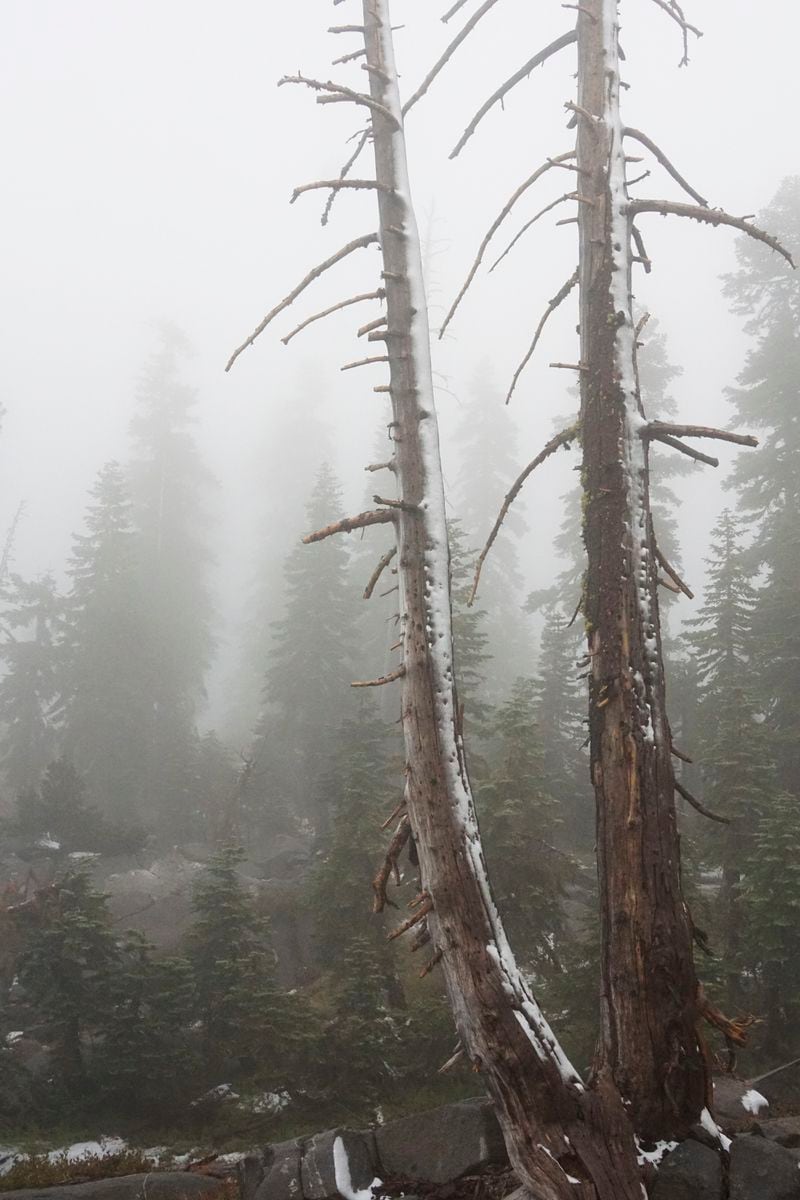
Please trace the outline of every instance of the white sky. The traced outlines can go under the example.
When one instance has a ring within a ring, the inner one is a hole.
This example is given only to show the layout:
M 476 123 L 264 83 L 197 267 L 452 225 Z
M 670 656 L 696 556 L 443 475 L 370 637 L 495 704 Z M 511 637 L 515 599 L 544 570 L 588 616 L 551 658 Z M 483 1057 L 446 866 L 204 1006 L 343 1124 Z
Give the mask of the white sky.
M 271 504 L 279 521 L 281 502 L 257 468 L 270 437 L 292 406 L 305 406 L 310 431 L 327 422 L 350 497 L 360 503 L 377 420 L 372 374 L 337 372 L 359 347 L 351 335 L 370 310 L 351 310 L 282 348 L 278 339 L 295 321 L 337 299 L 375 286 L 376 255 L 365 251 L 312 291 L 224 376 L 227 354 L 314 263 L 374 224 L 371 195 L 341 195 L 327 230 L 319 228 L 320 195 L 286 206 L 294 184 L 337 174 L 361 113 L 345 105 L 318 107 L 305 89 L 274 86 L 280 75 L 297 71 L 364 87 L 358 64 L 332 69 L 329 61 L 357 45 L 355 37 L 327 35 L 327 25 L 360 20 L 358 0 L 334 7 L 329 0 L 4 0 L 0 8 L 0 128 L 4 165 L 0 331 L 0 397 L 9 411 L 0 440 L 0 531 L 22 499 L 28 508 L 17 546 L 16 566 L 25 573 L 62 566 L 95 472 L 108 457 L 123 456 L 136 372 L 152 345 L 151 320 L 164 317 L 179 323 L 198 350 L 187 371 L 201 393 L 201 440 L 220 482 L 216 538 L 228 590 L 241 588 L 251 566 L 254 531 L 248 512 Z M 627 78 L 625 118 L 651 135 L 710 202 L 742 215 L 764 207 L 784 176 L 800 172 L 795 120 L 800 101 L 796 54 L 800 28 L 797 0 L 687 0 L 687 16 L 706 32 L 681 70 L 679 31 L 649 0 L 623 0 L 622 15 Z M 573 21 L 557 0 L 500 0 L 408 119 L 413 189 L 429 247 L 429 285 L 435 326 L 457 290 L 484 231 L 515 186 L 544 158 L 570 147 L 563 103 L 574 96 L 574 49 L 545 65 L 488 117 L 455 163 L 446 157 L 475 108 L 518 66 Z M 655 269 L 638 293 L 668 336 L 670 358 L 685 368 L 675 390 L 686 418 L 727 422 L 722 390 L 734 380 L 747 346 L 721 295 L 719 275 L 733 266 L 733 234 L 651 216 L 641 221 Z M 446 342 L 435 344 L 435 365 L 448 383 L 440 401 L 445 440 L 475 366 L 487 358 L 503 392 L 545 305 L 575 266 L 575 226 L 555 227 L 558 209 L 527 234 L 515 259 L 476 281 Z M 523 428 L 519 466 L 539 450 L 557 414 L 568 408 L 565 373 L 548 369 L 550 360 L 575 360 L 574 312 L 564 309 L 552 324 L 515 398 L 514 411 Z M 445 27 L 438 20 L 446 0 L 393 0 L 404 92 L 411 92 L 476 3 Z M 564 463 L 531 484 L 528 513 L 537 528 L 524 552 L 532 582 L 542 587 L 552 574 L 548 539 L 569 474 Z M 709 523 L 723 502 L 723 467 L 717 474 L 700 467 L 686 486 L 686 558 L 696 583 Z M 506 225 L 507 237 L 569 182 L 553 170 Z M 657 166 L 635 194 L 682 197 Z

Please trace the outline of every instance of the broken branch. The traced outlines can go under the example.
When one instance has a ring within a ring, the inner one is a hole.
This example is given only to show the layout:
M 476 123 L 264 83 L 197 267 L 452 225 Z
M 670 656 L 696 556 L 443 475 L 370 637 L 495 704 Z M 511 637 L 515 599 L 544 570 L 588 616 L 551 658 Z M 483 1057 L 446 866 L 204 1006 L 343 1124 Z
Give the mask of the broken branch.
M 549 441 L 542 451 L 522 472 L 507 493 L 497 519 L 477 562 L 472 589 L 467 606 L 472 606 L 476 595 L 483 564 L 494 542 L 505 517 L 529 475 L 562 445 L 568 446 L 578 435 L 580 427 L 576 424 L 562 431 Z
M 416 911 L 387 935 L 387 940 L 391 941 L 401 936 L 426 918 L 427 914 L 433 910 L 433 903 L 429 895 L 425 894 Z
M 273 319 L 293 303 L 296 298 L 316 279 L 338 262 L 357 250 L 378 243 L 378 233 L 370 233 L 353 240 L 322 263 L 312 269 L 296 288 L 291 292 L 274 308 L 269 312 L 245 341 L 233 353 L 226 364 L 225 371 L 229 371 L 236 360 L 245 349 L 251 346 Z
M 667 560 L 658 546 L 656 546 L 655 551 L 656 557 L 659 564 L 679 588 L 682 593 L 690 599 L 694 599 L 694 594 Z
M 386 890 L 389 879 L 394 872 L 397 876 L 397 860 L 402 850 L 410 837 L 411 829 L 408 815 L 404 814 L 401 818 L 389 845 L 384 859 L 372 882 L 374 894 L 373 912 L 382 913 L 387 903 L 395 907 L 388 898 Z
M 532 342 L 526 354 L 517 369 L 513 377 L 512 382 L 504 403 L 508 405 L 522 372 L 534 353 L 545 324 L 550 316 L 570 293 L 578 282 L 579 273 L 577 269 L 555 296 L 549 302 L 546 310 L 539 322 Z
M 296 187 L 293 192 L 289 203 L 293 205 L 300 196 L 310 191 L 324 189 L 338 190 L 342 189 L 367 190 L 379 190 L 385 192 L 390 192 L 388 188 L 374 180 L 341 178 L 334 180 L 323 180 L 315 181 Z
M 339 179 L 344 180 L 356 162 L 372 134 L 371 124 L 361 133 L 356 147 L 349 159 L 344 164 L 340 171 Z M 331 210 L 339 190 L 335 189 L 330 192 L 320 221 L 323 226 L 327 225 Z M 366 51 L 359 51 L 355 54 L 362 54 Z M 352 55 L 344 58 L 352 57 Z
M 492 273 L 499 264 L 507 255 L 527 230 L 541 217 L 558 205 L 570 199 L 578 199 L 578 195 L 574 191 L 563 195 L 550 203 L 534 215 L 518 232 L 502 253 L 489 269 L 489 273 Z
M 284 76 L 279 80 L 278 87 L 287 84 L 302 84 L 322 94 L 317 96 L 317 103 L 326 103 L 344 101 L 349 101 L 366 107 L 375 112 L 379 112 L 390 124 L 396 131 L 399 127 L 398 121 L 388 108 L 368 95 L 329 81 L 321 81 L 298 74 L 294 76 Z
M 389 510 L 384 509 L 365 512 L 349 518 L 344 518 L 302 538 L 303 544 L 310 544 L 323 540 L 328 537 L 340 533 L 348 533 L 356 529 L 363 528 L 376 524 L 384 524 L 393 522 L 394 514 Z
M 350 686 L 354 688 L 361 688 L 382 686 L 393 682 L 403 677 L 406 672 L 405 666 L 401 664 L 396 670 L 388 674 L 372 680 L 364 681 L 353 681 Z
M 683 56 L 679 64 L 681 67 L 687 65 L 689 61 L 688 54 L 688 33 L 692 32 L 699 40 L 703 35 L 702 31 L 687 22 L 679 5 L 673 0 L 669 3 L 665 0 L 654 0 L 654 3 L 658 6 L 681 27 L 683 42 Z
M 695 460 L 716 468 L 719 466 L 719 460 L 716 458 L 698 451 L 682 442 L 678 439 L 661 432 L 651 431 L 650 437 L 679 451 L 689 457 Z
M 280 339 L 285 346 L 299 333 L 311 324 L 344 308 L 354 304 L 374 299 L 381 300 L 385 298 L 385 292 L 382 288 L 373 292 L 360 294 L 340 302 L 322 311 L 311 316 L 302 322 L 286 336 Z
M 516 84 L 529 75 L 533 70 L 562 49 L 577 42 L 577 30 L 570 30 L 541 50 L 494 92 L 473 117 L 449 157 L 454 159 L 474 133 L 479 123 L 495 104 L 501 101 Z
M 388 354 L 380 356 L 374 356 L 368 357 L 345 364 L 340 369 L 342 372 L 363 366 L 378 363 L 386 363 L 390 361 Z
M 695 437 L 722 440 L 744 446 L 753 447 L 759 446 L 758 440 L 755 436 L 736 433 L 711 427 L 689 424 L 674 424 L 655 420 L 650 422 L 646 428 L 645 433 L 651 431 L 656 436 L 660 433 L 670 435 L 674 437 Z

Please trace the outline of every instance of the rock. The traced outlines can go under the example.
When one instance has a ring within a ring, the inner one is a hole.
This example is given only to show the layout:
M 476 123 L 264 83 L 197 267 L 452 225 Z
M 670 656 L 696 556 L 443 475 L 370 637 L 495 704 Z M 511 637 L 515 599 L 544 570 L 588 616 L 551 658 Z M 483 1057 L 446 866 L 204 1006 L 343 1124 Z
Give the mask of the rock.
M 268 1150 L 263 1152 L 258 1152 L 244 1155 L 237 1164 L 236 1171 L 241 1200 L 253 1200 L 257 1191 L 265 1176 L 267 1166 L 272 1157 L 272 1152 Z
M 278 1143 L 268 1148 L 264 1155 L 264 1176 L 254 1192 L 254 1200 L 299 1200 L 302 1195 L 301 1186 L 301 1161 L 303 1149 L 303 1142 L 300 1138 Z M 243 1200 L 250 1200 L 244 1193 Z
M 651 1200 L 719 1200 L 722 1192 L 722 1168 L 719 1154 L 710 1148 L 695 1141 L 687 1140 L 665 1156 L 662 1161 L 650 1193 Z
M 193 1200 L 200 1197 L 209 1197 L 221 1191 L 224 1185 L 219 1179 L 188 1172 L 153 1172 L 149 1173 L 116 1177 L 79 1184 L 58 1185 L 45 1188 L 12 1190 L 3 1193 L 4 1199 L 13 1200 Z
M 306 1141 L 301 1164 L 301 1183 L 304 1200 L 329 1200 L 342 1194 L 341 1187 L 350 1192 L 360 1192 L 371 1187 L 378 1174 L 374 1137 L 370 1131 L 358 1132 L 343 1129 L 336 1129 L 315 1135 Z M 342 1174 L 349 1169 L 349 1188 Z
M 800 1148 L 800 1117 L 795 1116 L 770 1119 L 758 1122 L 753 1131 L 768 1139 L 786 1148 Z
M 735 1138 L 731 1149 L 730 1168 L 730 1200 L 800 1200 L 800 1165 L 792 1151 L 762 1137 L 748 1135 Z
M 773 1105 L 786 1105 L 795 1108 L 800 1107 L 800 1059 L 796 1059 L 753 1080 L 751 1086 L 763 1095 Z
M 384 1179 L 394 1175 L 437 1183 L 445 1183 L 492 1164 L 506 1164 L 508 1160 L 501 1131 L 491 1104 L 482 1099 L 463 1102 L 422 1113 L 379 1127 L 375 1132 L 379 1163 Z
M 748 1083 L 729 1075 L 715 1076 L 713 1081 L 714 1097 L 714 1116 L 719 1124 L 726 1129 L 742 1130 L 752 1128 L 756 1121 L 759 1111 L 765 1113 L 766 1099 Z

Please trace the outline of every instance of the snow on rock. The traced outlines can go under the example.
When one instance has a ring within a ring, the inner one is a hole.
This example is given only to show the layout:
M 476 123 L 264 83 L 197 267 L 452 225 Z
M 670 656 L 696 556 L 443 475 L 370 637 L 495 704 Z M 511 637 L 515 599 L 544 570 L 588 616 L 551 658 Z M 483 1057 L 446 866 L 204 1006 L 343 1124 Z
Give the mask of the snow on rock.
M 361 1189 L 357 1191 L 353 1188 L 350 1166 L 344 1143 L 341 1137 L 336 1137 L 333 1147 L 334 1171 L 337 1190 L 345 1200 L 374 1200 L 375 1189 L 382 1187 L 382 1181 L 376 1177 L 368 1188 Z
M 700 1118 L 700 1123 L 705 1130 L 714 1138 L 718 1141 L 723 1150 L 730 1151 L 732 1140 L 726 1136 L 715 1122 L 708 1109 L 704 1108 L 701 1113 Z
M 754 1115 L 758 1115 L 762 1108 L 769 1107 L 769 1101 L 760 1093 L 754 1089 L 750 1089 L 741 1097 L 741 1103 L 743 1108 Z
M 658 1167 L 665 1155 L 669 1153 L 677 1147 L 679 1143 L 675 1141 L 660 1141 L 650 1150 L 644 1150 L 637 1139 L 637 1160 L 639 1165 L 642 1166 L 647 1162 L 653 1166 Z

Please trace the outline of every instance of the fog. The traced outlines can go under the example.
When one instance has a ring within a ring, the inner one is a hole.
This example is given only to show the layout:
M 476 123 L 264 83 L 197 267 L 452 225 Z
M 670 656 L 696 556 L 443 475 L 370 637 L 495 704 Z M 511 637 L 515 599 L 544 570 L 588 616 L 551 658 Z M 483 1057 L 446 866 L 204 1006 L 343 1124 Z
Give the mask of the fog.
M 109 456 L 123 457 L 135 378 L 153 343 L 152 320 L 174 320 L 196 348 L 187 375 L 199 390 L 201 443 L 219 483 L 215 516 L 220 611 L 233 623 L 254 552 L 252 515 L 268 507 L 280 523 L 282 501 L 258 467 L 290 404 L 323 428 L 352 502 L 358 504 L 375 426 L 371 381 L 337 371 L 352 355 L 354 318 L 346 312 L 314 327 L 285 349 L 277 339 L 301 316 L 373 283 L 373 255 L 341 265 L 224 375 L 227 354 L 311 265 L 374 224 L 370 197 L 347 192 L 337 200 L 328 229 L 319 227 L 320 194 L 286 204 L 295 184 L 337 174 L 358 121 L 345 106 L 317 107 L 306 89 L 275 86 L 279 76 L 299 69 L 323 79 L 352 39 L 327 35 L 331 5 L 315 0 L 279 7 L 236 0 L 229 4 L 5 0 L 2 57 L 4 184 L 3 401 L 8 410 L 1 443 L 0 527 L 7 526 L 20 501 L 27 507 L 15 548 L 15 566 L 25 574 L 62 566 L 94 472 Z M 691 18 L 706 34 L 690 46 L 691 64 L 679 70 L 680 32 L 654 5 L 624 5 L 628 121 L 648 132 L 711 203 L 741 214 L 758 212 L 784 176 L 800 169 L 790 118 L 800 97 L 793 47 L 800 19 L 791 0 L 773 0 L 754 16 L 750 3 L 697 0 Z M 508 1 L 488 15 L 408 118 L 413 188 L 428 248 L 428 278 L 434 327 L 458 289 L 484 231 L 531 166 L 569 146 L 563 104 L 573 91 L 574 53 L 569 49 L 537 71 L 488 116 L 455 162 L 446 157 L 472 113 L 525 56 L 563 30 L 570 20 L 559 5 Z M 682 375 L 674 388 L 683 416 L 725 423 L 724 388 L 735 380 L 747 346 L 720 293 L 719 275 L 733 267 L 733 234 L 652 216 L 643 223 L 654 272 L 637 284 L 637 301 L 657 316 Z M 497 421 L 509 419 L 501 398 L 545 304 L 574 267 L 575 227 L 553 228 L 558 212 L 532 229 L 494 275 L 479 274 L 445 340 L 434 347 L 445 441 L 463 391 L 479 363 L 488 361 L 498 394 Z M 569 408 L 566 373 L 548 369 L 549 361 L 575 359 L 574 315 L 558 312 L 514 399 L 511 414 L 520 425 L 519 466 L 541 446 L 556 416 Z M 452 35 L 427 4 L 397 3 L 398 53 L 406 94 L 415 87 Z M 537 587 L 552 574 L 549 541 L 568 474 L 561 462 L 529 487 L 526 501 L 534 529 L 522 556 Z M 698 468 L 683 485 L 685 562 L 697 583 L 708 523 L 721 503 L 728 452 L 718 473 Z M 510 236 L 527 216 L 563 190 L 563 179 L 546 178 L 505 228 Z M 635 194 L 677 195 L 675 185 L 657 168 Z M 358 62 L 339 69 L 339 78 L 359 80 Z M 296 447 L 298 470 L 314 456 Z

